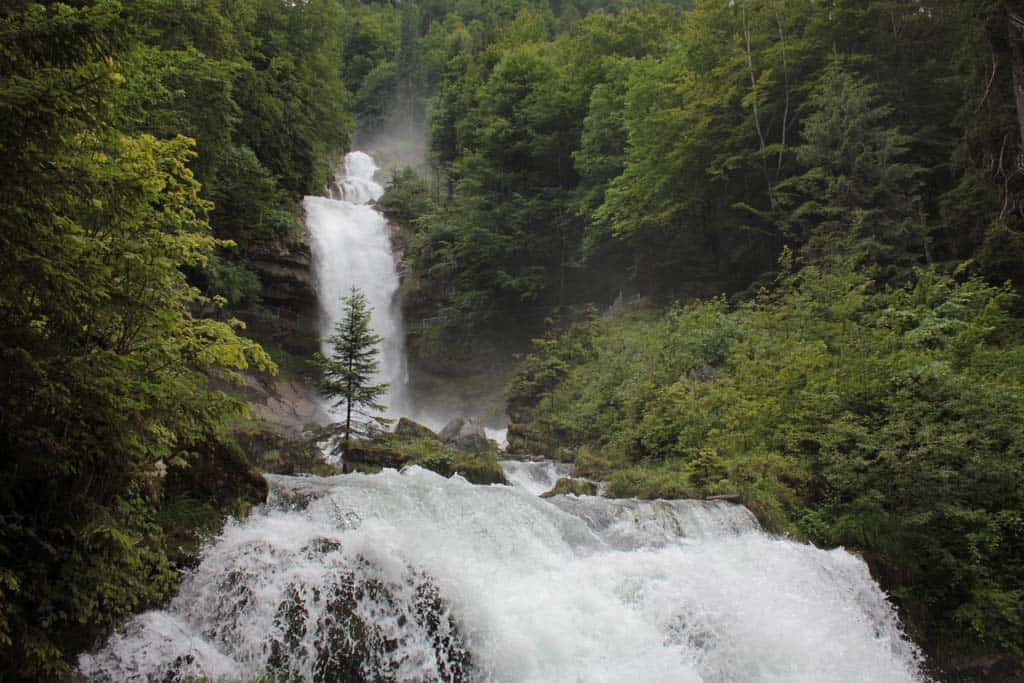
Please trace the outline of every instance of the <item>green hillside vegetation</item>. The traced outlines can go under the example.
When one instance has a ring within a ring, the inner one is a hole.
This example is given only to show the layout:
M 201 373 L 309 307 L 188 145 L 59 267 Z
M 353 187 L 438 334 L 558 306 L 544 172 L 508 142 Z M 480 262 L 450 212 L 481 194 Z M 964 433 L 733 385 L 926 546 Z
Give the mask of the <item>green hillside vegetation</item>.
M 992 287 L 966 270 L 948 276 L 924 268 L 900 288 L 885 287 L 847 267 L 786 270 L 774 287 L 736 306 L 720 298 L 678 306 L 665 314 L 642 307 L 579 324 L 560 336 L 540 341 L 536 353 L 527 358 L 510 388 L 509 404 L 514 418 L 554 436 L 549 441 L 578 449 L 577 472 L 607 479 L 607 495 L 671 498 L 738 492 L 767 528 L 829 547 L 842 545 L 859 550 L 900 607 L 911 634 L 935 653 L 997 647 L 1020 654 L 1024 576 L 1024 354 L 1020 320 L 1008 314 L 1018 299 L 1009 287 Z

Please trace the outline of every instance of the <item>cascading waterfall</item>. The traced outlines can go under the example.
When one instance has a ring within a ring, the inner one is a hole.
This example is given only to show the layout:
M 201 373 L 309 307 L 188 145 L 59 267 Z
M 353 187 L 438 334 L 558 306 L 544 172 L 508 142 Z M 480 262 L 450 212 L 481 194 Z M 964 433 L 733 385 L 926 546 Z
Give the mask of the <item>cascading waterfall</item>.
M 511 486 L 475 486 L 456 476 L 449 480 L 417 467 L 327 478 L 270 476 L 271 500 L 243 522 L 230 522 L 218 539 L 204 547 L 199 565 L 185 577 L 180 592 L 165 609 L 140 614 L 101 648 L 79 658 L 79 671 L 98 681 L 285 680 L 321 681 L 640 682 L 715 682 L 923 681 L 919 651 L 903 636 L 894 611 L 860 559 L 840 549 L 828 551 L 764 534 L 747 508 L 720 502 L 614 500 L 589 496 L 535 497 L 570 472 L 563 464 L 505 462 Z M 354 151 L 330 198 L 308 197 L 304 202 L 325 313 L 324 337 L 342 314 L 338 299 L 356 285 L 374 307 L 373 327 L 384 339 L 380 380 L 391 383 L 390 414 L 407 411 L 402 321 L 393 299 L 398 282 L 384 218 L 367 203 L 381 196 L 372 157 Z
M 204 555 L 167 609 L 139 615 L 99 651 L 79 658 L 80 671 L 99 681 L 223 679 L 248 680 L 272 671 L 303 681 L 647 681 L 806 681 L 921 681 L 918 650 L 902 636 L 894 611 L 860 559 L 840 549 L 828 551 L 763 534 L 747 509 L 721 502 L 616 500 L 569 496 L 540 499 L 521 486 L 476 486 L 415 468 L 372 475 L 354 474 L 328 478 L 271 476 L 271 501 L 243 523 L 231 523 Z
M 329 337 L 343 314 L 341 299 L 355 287 L 363 292 L 373 310 L 372 323 L 374 331 L 383 338 L 378 381 L 390 384 L 390 392 L 383 400 L 389 416 L 398 416 L 408 409 L 405 391 L 406 375 L 403 325 L 400 306 L 395 300 L 399 282 L 385 218 L 369 204 L 383 194 L 383 187 L 373 180 L 378 167 L 368 154 L 358 151 L 347 154 L 344 160 L 344 174 L 337 179 L 331 190 L 332 198 L 308 196 L 303 202 L 309 232 L 322 311 L 322 337 Z M 326 355 L 332 351 L 325 342 L 322 352 Z

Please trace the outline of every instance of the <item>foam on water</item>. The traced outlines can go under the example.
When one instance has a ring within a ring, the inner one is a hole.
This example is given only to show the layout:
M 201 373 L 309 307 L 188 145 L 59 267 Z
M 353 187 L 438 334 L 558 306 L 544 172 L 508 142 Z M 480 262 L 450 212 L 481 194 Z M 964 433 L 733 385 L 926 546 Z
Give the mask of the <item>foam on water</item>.
M 917 650 L 903 638 L 893 610 L 860 559 L 842 550 L 826 551 L 763 534 L 745 507 L 696 501 L 641 502 L 567 496 L 542 501 L 522 487 L 474 486 L 457 477 L 449 480 L 418 468 L 321 479 L 271 476 L 272 501 L 243 523 L 231 524 L 208 549 L 167 610 L 143 614 L 96 653 L 80 657 L 80 670 L 99 681 L 153 680 L 180 668 L 189 676 L 254 678 L 272 664 L 302 680 L 327 680 L 319 642 L 339 627 L 330 605 L 342 604 L 383 646 L 365 649 L 359 675 L 363 680 L 586 681 L 889 681 L 921 681 Z M 355 632 L 335 652 L 360 652 Z
M 535 462 L 511 460 L 502 460 L 500 464 L 508 481 L 514 486 L 520 487 L 535 495 L 546 492 L 552 489 L 559 478 L 570 477 L 573 469 L 572 464 L 560 463 L 548 460 Z

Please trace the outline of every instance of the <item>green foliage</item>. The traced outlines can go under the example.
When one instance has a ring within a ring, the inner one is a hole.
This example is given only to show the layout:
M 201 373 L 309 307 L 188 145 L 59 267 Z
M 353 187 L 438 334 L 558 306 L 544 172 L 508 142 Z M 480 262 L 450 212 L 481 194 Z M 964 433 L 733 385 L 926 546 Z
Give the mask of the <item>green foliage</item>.
M 394 173 L 385 193 L 376 203 L 377 207 L 392 221 L 404 226 L 412 226 L 416 219 L 427 214 L 434 209 L 433 197 L 427 182 L 418 175 L 414 169 L 406 167 Z
M 206 217 L 210 208 L 190 167 L 195 157 L 193 140 L 171 134 L 165 140 L 127 127 L 131 112 L 124 103 L 135 60 L 125 57 L 128 29 L 116 3 L 92 2 L 73 6 L 18 3 L 0 10 L 3 79 L 0 83 L 0 146 L 3 150 L 0 183 L 0 387 L 0 566 L 0 677 L 52 681 L 66 676 L 68 660 L 141 607 L 161 601 L 173 582 L 156 513 L 162 468 L 192 462 L 195 444 L 204 442 L 223 420 L 244 410 L 239 401 L 207 387 L 210 373 L 228 377 L 251 365 L 273 372 L 273 364 L 260 347 L 238 335 L 241 322 L 198 317 L 198 311 L 218 307 L 187 281 L 184 271 L 202 269 L 216 249 L 227 245 L 212 235 Z
M 893 110 L 881 103 L 874 86 L 853 76 L 838 64 L 832 64 L 824 72 L 808 103 L 812 112 L 804 120 L 802 131 L 804 142 L 796 148 L 796 159 L 807 171 L 782 183 L 777 188 L 783 205 L 791 210 L 785 222 L 787 232 L 803 247 L 805 255 L 812 260 L 849 256 L 861 263 L 886 269 L 905 268 L 923 256 L 927 247 L 922 235 L 920 199 L 917 194 L 923 169 L 905 162 L 912 139 L 893 128 L 884 127 Z
M 1020 653 L 1021 542 L 1013 535 L 1024 511 L 1024 416 L 1021 323 L 1010 315 L 1017 298 L 1008 287 L 993 287 L 964 270 L 954 275 L 919 269 L 905 287 L 884 288 L 850 268 L 785 271 L 773 289 L 733 309 L 722 300 L 694 303 L 658 317 L 634 313 L 592 321 L 558 339 L 542 340 L 516 377 L 519 417 L 582 448 L 581 466 L 606 477 L 610 494 L 676 498 L 738 491 L 769 529 L 784 530 L 826 546 L 845 545 L 860 549 L 903 610 L 910 629 L 926 645 L 955 639 Z M 582 336 L 589 340 L 587 354 L 569 354 Z M 551 368 L 550 381 L 538 382 L 537 368 Z
M 335 400 L 333 404 L 335 409 L 345 408 L 345 423 L 329 426 L 324 437 L 331 440 L 334 453 L 348 453 L 353 436 L 367 436 L 371 425 L 385 425 L 390 421 L 377 415 L 386 408 L 377 400 L 388 392 L 388 384 L 372 384 L 378 369 L 379 344 L 383 339 L 371 329 L 371 310 L 364 295 L 354 286 L 349 295 L 343 299 L 344 309 L 343 316 L 335 325 L 335 334 L 326 339 L 333 349 L 329 357 L 316 353 L 313 361 L 322 373 L 318 388 L 326 398 Z

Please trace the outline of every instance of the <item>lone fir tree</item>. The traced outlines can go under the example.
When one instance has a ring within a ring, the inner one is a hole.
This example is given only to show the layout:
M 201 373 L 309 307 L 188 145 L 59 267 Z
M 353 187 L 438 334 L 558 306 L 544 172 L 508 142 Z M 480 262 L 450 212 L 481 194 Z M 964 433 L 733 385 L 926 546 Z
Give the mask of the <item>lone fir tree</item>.
M 391 421 L 378 415 L 386 408 L 377 401 L 388 391 L 389 384 L 372 384 L 378 368 L 379 344 L 383 339 L 370 328 L 372 311 L 365 296 L 354 286 L 349 295 L 343 298 L 344 314 L 335 327 L 335 334 L 327 338 L 333 350 L 328 358 L 317 352 L 313 362 L 323 372 L 318 388 L 324 396 L 335 401 L 332 407 L 345 409 L 345 422 L 330 425 L 325 433 L 333 445 L 332 452 L 349 454 L 352 436 L 367 436 L 371 424 L 385 425 Z

